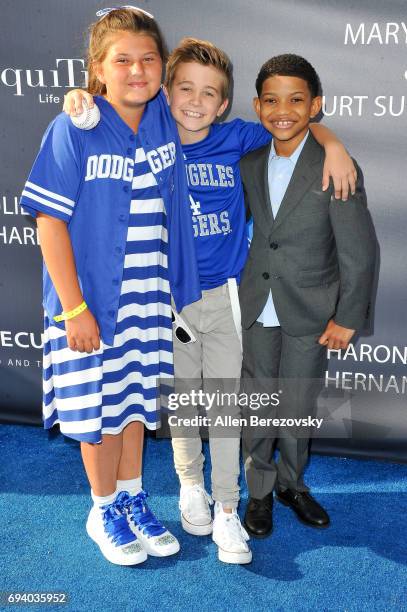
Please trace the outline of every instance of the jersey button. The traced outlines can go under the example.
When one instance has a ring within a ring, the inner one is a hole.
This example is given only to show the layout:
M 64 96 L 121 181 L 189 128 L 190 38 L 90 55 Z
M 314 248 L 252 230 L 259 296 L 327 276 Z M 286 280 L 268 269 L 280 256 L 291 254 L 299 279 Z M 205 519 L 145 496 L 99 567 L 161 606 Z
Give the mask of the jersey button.
M 127 151 L 127 155 L 131 155 L 133 152 L 132 148 L 128 148 Z
M 116 286 L 119 284 L 119 280 L 116 278 L 112 280 L 112 284 Z
M 262 275 L 265 280 L 269 279 L 270 277 L 269 273 L 265 272 Z
M 132 133 L 129 137 L 130 141 L 134 141 L 135 139 L 135 137 Z
M 270 243 L 270 248 L 274 250 L 278 249 L 279 245 L 277 243 L 273 242 Z
M 121 215 L 120 214 L 118 218 L 119 220 L 120 221 L 125 221 L 126 219 L 126 215 L 122 214 Z
M 122 248 L 117 246 L 115 249 L 115 251 L 117 254 L 121 254 L 122 252 Z
M 113 310 L 109 310 L 108 312 L 108 316 L 112 318 L 114 317 L 115 313 Z
M 123 187 L 123 191 L 127 193 L 129 192 L 129 187 L 130 186 L 126 185 Z

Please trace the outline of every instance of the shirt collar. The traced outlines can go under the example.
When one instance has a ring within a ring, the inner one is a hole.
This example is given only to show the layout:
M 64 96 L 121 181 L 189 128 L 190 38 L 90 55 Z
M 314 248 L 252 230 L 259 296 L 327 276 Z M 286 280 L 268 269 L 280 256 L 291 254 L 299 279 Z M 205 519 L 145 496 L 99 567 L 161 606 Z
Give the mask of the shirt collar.
M 119 134 L 126 137 L 134 132 L 131 129 L 124 121 L 110 103 L 102 96 L 96 96 L 96 101 L 99 107 L 103 112 L 102 114 L 108 119 L 109 123 L 113 125 Z
M 157 95 L 152 99 L 147 102 L 139 125 L 138 131 L 143 131 L 143 128 L 153 136 L 158 130 L 160 137 L 164 129 L 161 121 L 157 121 L 156 117 L 159 111 L 160 101 L 163 106 L 167 108 L 168 104 L 162 90 L 160 89 Z M 130 128 L 104 96 L 96 96 L 96 100 L 98 105 L 108 120 L 122 136 L 127 137 L 130 135 L 134 134 L 133 130 Z
M 282 159 L 287 159 L 291 161 L 295 165 L 297 162 L 303 148 L 307 139 L 309 134 L 309 129 L 301 142 L 294 151 L 289 157 L 285 157 Z M 270 162 L 273 159 L 281 159 L 281 157 L 276 153 L 274 145 L 274 138 L 271 144 L 269 159 Z

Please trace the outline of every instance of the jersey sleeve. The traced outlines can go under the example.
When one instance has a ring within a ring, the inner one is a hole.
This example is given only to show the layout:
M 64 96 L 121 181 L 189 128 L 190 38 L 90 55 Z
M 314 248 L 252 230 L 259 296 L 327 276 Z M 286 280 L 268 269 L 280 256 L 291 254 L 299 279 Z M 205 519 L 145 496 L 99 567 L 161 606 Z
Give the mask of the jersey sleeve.
M 27 212 L 36 217 L 39 212 L 58 218 L 68 223 L 73 213 L 81 182 L 82 154 L 82 132 L 73 126 L 68 116 L 61 114 L 49 125 L 44 135 L 40 149 L 22 193 L 20 204 Z
M 267 144 L 271 141 L 272 137 L 270 133 L 259 123 L 251 122 L 247 122 L 240 119 L 236 119 L 239 139 L 241 150 L 241 155 L 243 156 L 251 151 Z

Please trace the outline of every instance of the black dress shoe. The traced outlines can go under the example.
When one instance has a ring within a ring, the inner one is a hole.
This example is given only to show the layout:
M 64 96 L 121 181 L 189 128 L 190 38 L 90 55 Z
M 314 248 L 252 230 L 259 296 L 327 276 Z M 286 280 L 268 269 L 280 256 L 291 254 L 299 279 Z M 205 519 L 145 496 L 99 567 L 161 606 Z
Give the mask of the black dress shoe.
M 257 538 L 266 538 L 271 534 L 273 527 L 272 515 L 273 501 L 273 494 L 272 492 L 261 499 L 257 499 L 250 497 L 247 506 L 244 518 L 244 525 L 250 536 Z
M 292 508 L 301 522 L 309 526 L 320 528 L 325 528 L 329 526 L 330 522 L 328 514 L 316 500 L 308 492 L 278 489 L 276 491 L 276 498 L 283 504 Z

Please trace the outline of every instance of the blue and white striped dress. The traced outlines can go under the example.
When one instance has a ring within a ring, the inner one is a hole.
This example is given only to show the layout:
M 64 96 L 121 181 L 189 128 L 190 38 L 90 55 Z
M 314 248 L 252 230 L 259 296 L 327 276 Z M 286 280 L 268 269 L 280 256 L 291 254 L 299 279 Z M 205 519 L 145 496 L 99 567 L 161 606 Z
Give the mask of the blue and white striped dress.
M 119 434 L 129 422 L 142 421 L 149 430 L 159 427 L 159 379 L 173 377 L 172 332 L 170 295 L 167 260 L 168 243 L 166 213 L 154 175 L 151 171 L 144 152 L 137 138 L 131 205 L 117 323 L 113 346 L 102 345 L 100 349 L 90 354 L 73 351 L 68 348 L 65 332 L 50 323 L 45 314 L 43 393 L 43 406 L 44 428 L 50 428 L 58 423 L 62 433 L 77 440 L 95 443 L 101 442 L 101 434 Z M 106 244 L 106 251 L 112 245 Z

